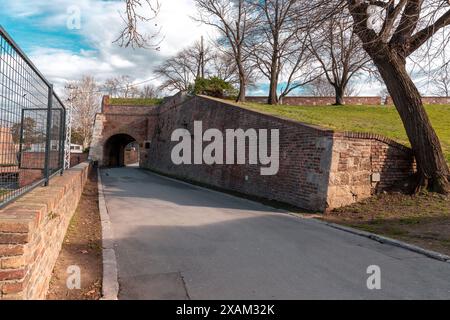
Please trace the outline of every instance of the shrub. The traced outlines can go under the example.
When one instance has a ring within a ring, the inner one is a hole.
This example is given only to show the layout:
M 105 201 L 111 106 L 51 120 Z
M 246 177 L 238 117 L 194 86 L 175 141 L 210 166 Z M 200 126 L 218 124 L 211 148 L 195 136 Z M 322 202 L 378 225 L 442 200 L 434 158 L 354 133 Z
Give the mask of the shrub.
M 194 85 L 192 92 L 194 94 L 200 94 L 214 97 L 218 98 L 222 98 L 232 96 L 236 94 L 235 88 L 228 82 L 224 80 L 217 77 L 212 77 L 208 79 L 204 78 L 197 78 Z

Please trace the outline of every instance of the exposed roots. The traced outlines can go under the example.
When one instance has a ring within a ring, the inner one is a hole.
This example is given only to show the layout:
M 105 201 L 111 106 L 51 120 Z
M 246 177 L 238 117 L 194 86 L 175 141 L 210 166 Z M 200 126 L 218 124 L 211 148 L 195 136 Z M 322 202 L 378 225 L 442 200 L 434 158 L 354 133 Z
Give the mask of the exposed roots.
M 421 174 L 417 174 L 416 178 L 416 182 L 412 194 L 417 194 L 421 192 L 427 190 L 425 191 L 433 192 L 445 195 L 450 195 L 450 176 L 442 175 L 437 175 L 432 178 L 428 178 Z

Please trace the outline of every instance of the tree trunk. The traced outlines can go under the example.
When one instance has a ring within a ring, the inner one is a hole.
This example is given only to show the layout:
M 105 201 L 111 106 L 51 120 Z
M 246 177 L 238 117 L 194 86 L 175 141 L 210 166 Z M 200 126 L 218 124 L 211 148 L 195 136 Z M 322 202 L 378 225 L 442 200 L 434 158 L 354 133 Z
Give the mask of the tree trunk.
M 238 58 L 236 60 L 238 70 L 239 78 L 239 93 L 236 102 L 245 102 L 246 100 L 246 75 L 245 70 L 243 66 L 241 58 Z M 240 57 L 240 53 L 239 56 Z
M 445 194 L 450 192 L 450 172 L 444 156 L 440 142 L 433 128 L 423 105 L 420 93 L 407 72 L 405 59 L 400 56 L 392 50 L 387 50 L 388 52 L 380 57 L 379 54 L 373 57 L 375 63 L 383 79 L 399 113 L 403 123 L 414 153 L 417 162 L 419 182 L 417 190 L 424 187 L 431 191 Z
M 236 100 L 236 102 L 245 102 L 246 100 L 246 84 L 245 77 L 240 76 L 239 83 L 239 92 L 238 96 Z
M 275 48 L 272 57 L 270 75 L 270 87 L 269 91 L 268 104 L 271 105 L 277 105 L 278 103 L 278 95 L 277 91 L 278 87 L 278 50 L 276 49 Z M 278 39 L 275 39 L 274 44 L 275 42 L 274 46 L 278 46 Z
M 268 100 L 268 104 L 271 105 L 277 105 L 279 101 L 278 100 L 278 92 L 277 94 L 278 81 L 276 75 L 272 75 L 270 83 L 270 87 Z
M 335 90 L 336 100 L 335 104 L 336 106 L 340 106 L 345 104 L 344 97 L 344 93 L 345 89 L 344 89 L 339 86 L 335 86 Z

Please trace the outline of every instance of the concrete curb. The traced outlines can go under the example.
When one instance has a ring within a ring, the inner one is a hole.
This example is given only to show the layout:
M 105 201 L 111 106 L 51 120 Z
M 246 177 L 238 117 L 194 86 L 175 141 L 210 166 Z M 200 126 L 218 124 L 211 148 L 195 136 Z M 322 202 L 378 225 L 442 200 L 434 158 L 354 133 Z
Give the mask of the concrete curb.
M 325 224 L 333 228 L 350 233 L 360 236 L 365 237 L 383 244 L 387 244 L 398 247 L 420 254 L 424 255 L 430 258 L 438 260 L 444 262 L 450 263 L 450 256 L 445 255 L 434 251 L 429 250 L 413 245 L 409 244 L 405 242 L 382 236 L 372 233 L 363 231 L 349 227 L 344 226 L 315 219 L 315 220 Z
M 118 280 L 118 270 L 116 256 L 114 248 L 114 240 L 112 227 L 106 205 L 106 202 L 104 196 L 104 191 L 101 176 L 100 169 L 97 169 L 98 175 L 98 187 L 99 207 L 102 229 L 102 244 L 103 266 L 102 296 L 102 300 L 118 300 L 119 287 Z
M 234 195 L 192 184 L 182 180 L 165 176 L 152 171 L 146 171 L 163 178 L 187 185 L 192 186 L 212 192 L 219 193 L 231 197 L 262 205 L 284 214 L 291 216 L 298 219 L 302 219 L 328 226 L 332 228 L 376 241 L 380 243 L 402 248 L 406 250 L 414 252 L 442 262 L 450 263 L 450 256 L 445 255 L 434 251 L 429 250 L 397 240 L 349 227 L 328 222 L 315 218 L 306 218 L 301 215 L 282 209 L 277 208 L 248 199 Z
M 299 219 L 304 219 L 330 227 L 338 230 L 356 235 L 362 237 L 364 237 L 382 244 L 386 244 L 397 247 L 420 254 L 439 261 L 444 262 L 450 263 L 450 256 L 433 251 L 429 250 L 401 241 L 386 237 L 376 234 L 346 226 L 321 220 L 316 218 L 306 218 L 301 215 L 293 213 L 294 212 L 284 211 L 289 215 Z

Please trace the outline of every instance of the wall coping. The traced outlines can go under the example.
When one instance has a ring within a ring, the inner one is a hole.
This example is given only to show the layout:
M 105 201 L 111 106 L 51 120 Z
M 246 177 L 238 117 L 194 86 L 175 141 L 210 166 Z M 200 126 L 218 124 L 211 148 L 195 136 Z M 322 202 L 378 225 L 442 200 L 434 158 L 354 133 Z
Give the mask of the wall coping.
M 363 132 L 351 132 L 347 131 L 343 132 L 336 131 L 334 134 L 335 137 L 349 138 L 360 139 L 376 140 L 384 143 L 388 145 L 402 150 L 406 152 L 411 153 L 413 152 L 412 149 L 392 139 L 391 139 L 379 134 Z

